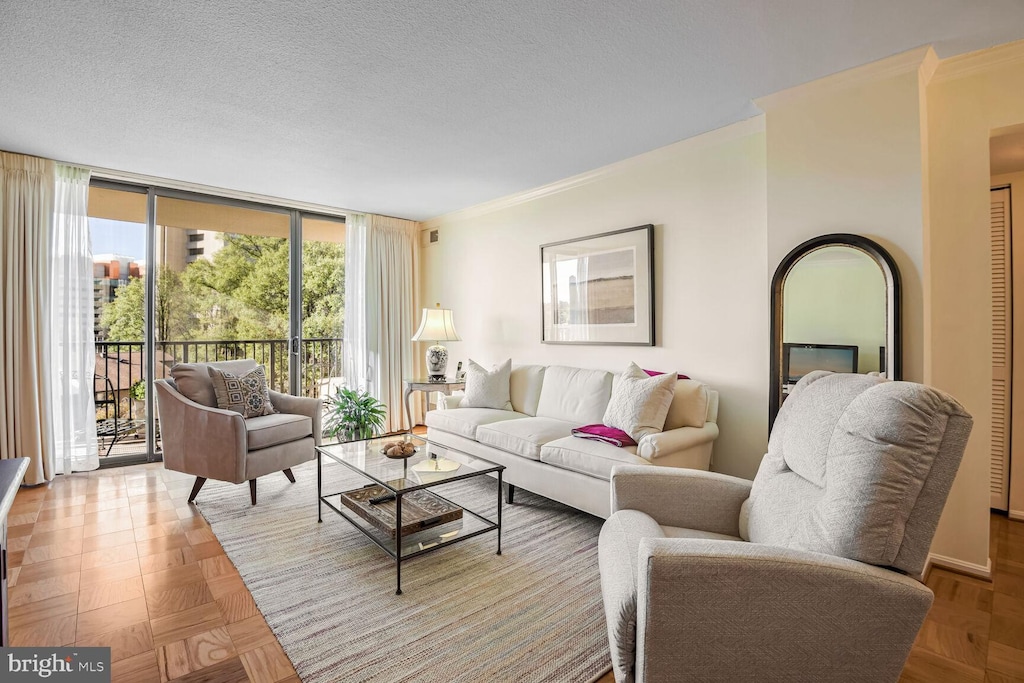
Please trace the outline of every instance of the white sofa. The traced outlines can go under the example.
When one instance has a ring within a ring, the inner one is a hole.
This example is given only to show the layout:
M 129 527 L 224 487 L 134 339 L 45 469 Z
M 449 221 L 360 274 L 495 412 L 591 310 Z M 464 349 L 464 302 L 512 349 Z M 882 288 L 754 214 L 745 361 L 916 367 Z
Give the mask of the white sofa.
M 626 464 L 709 469 L 713 444 L 719 433 L 717 425 L 718 393 L 695 380 L 678 380 L 663 432 L 643 437 L 635 447 L 621 447 L 572 436 L 571 429 L 601 422 L 617 375 L 606 371 L 559 366 L 524 365 L 512 369 L 510 384 L 512 410 L 458 407 L 464 396 L 443 397 L 437 410 L 427 413 L 428 438 L 436 443 L 506 466 L 503 481 L 606 519 L 610 514 L 610 479 L 613 466 Z

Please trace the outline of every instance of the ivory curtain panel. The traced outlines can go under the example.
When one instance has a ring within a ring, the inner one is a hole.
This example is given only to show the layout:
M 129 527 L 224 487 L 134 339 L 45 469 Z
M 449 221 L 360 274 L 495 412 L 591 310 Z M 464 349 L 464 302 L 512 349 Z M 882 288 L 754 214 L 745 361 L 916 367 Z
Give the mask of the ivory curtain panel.
M 49 356 L 51 239 L 54 211 L 54 161 L 0 151 L 0 317 L 0 458 L 27 457 L 31 459 L 24 483 L 39 484 L 52 479 L 55 473 L 52 423 L 49 418 L 51 385 Z
M 349 387 L 366 389 L 389 408 L 384 431 L 391 432 L 412 428 L 405 416 L 403 404 L 404 378 L 416 376 L 418 370 L 412 340 L 417 311 L 417 281 L 419 269 L 418 222 L 374 215 L 350 214 L 346 216 L 346 281 L 345 362 L 346 383 Z M 414 412 L 413 421 L 419 420 L 419 412 Z
M 96 356 L 95 351 L 93 303 L 93 263 L 87 211 L 90 171 L 57 163 L 55 171 L 55 204 L 51 262 L 52 278 L 51 330 L 50 345 L 51 352 L 52 406 L 56 471 L 63 474 L 98 469 L 99 463 L 94 386 Z

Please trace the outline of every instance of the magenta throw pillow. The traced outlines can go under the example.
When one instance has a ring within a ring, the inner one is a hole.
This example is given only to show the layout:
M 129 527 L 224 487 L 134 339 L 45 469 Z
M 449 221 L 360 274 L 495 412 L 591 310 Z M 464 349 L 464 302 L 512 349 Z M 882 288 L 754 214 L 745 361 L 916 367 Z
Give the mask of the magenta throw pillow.
M 601 424 L 594 424 L 572 429 L 572 435 L 581 438 L 600 441 L 619 447 L 634 446 L 638 443 L 625 431 Z
M 643 371 L 649 376 L 653 377 L 656 376 L 663 375 L 663 372 L 654 370 L 644 369 Z M 678 380 L 687 380 L 691 378 L 682 374 L 678 374 L 677 377 Z

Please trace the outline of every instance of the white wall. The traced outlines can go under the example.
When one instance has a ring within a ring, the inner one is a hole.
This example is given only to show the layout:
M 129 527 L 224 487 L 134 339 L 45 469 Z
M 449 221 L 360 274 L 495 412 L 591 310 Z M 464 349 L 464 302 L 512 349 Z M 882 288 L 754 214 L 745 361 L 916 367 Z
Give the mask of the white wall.
M 574 365 L 620 371 L 631 359 L 647 368 L 683 372 L 720 390 L 720 437 L 715 446 L 714 470 L 752 478 L 766 449 L 768 372 L 768 275 L 766 271 L 765 141 L 760 120 L 755 119 L 663 148 L 538 193 L 534 198 L 486 212 L 469 210 L 430 221 L 423 227 L 439 230 L 439 242 L 423 250 L 425 306 L 436 302 L 453 309 L 462 341 L 449 344 L 451 362 L 469 358 L 490 364 L 511 357 L 514 362 Z M 569 346 L 541 344 L 541 297 L 540 244 L 644 224 L 655 224 L 657 345 L 653 347 Z
M 983 567 L 988 562 L 990 433 L 991 427 L 991 291 L 989 138 L 1001 128 L 1024 124 L 1024 41 L 941 62 L 927 88 L 929 194 L 930 218 L 926 236 L 926 336 L 929 352 L 925 381 L 954 395 L 974 417 L 974 428 L 955 483 L 945 507 L 933 547 L 933 552 Z
M 902 284 L 903 379 L 918 381 L 923 379 L 922 208 L 922 151 L 920 127 L 917 60 L 904 61 L 905 70 L 895 75 L 830 87 L 804 86 L 799 93 L 784 93 L 757 101 L 766 110 L 768 207 L 768 266 L 769 278 L 789 251 L 810 238 L 829 233 L 852 233 L 872 238 L 890 252 L 899 267 Z M 876 71 L 883 62 L 867 67 Z

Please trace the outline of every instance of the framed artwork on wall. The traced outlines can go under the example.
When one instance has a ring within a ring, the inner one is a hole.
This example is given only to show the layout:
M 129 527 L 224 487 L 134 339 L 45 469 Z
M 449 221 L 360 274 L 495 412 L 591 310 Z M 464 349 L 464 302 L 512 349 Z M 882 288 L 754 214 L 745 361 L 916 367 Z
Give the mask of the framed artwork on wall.
M 654 316 L 654 282 L 653 225 L 649 224 L 631 228 L 548 244 L 541 245 L 542 277 L 542 342 L 551 344 L 635 345 L 653 347 L 655 339 Z

